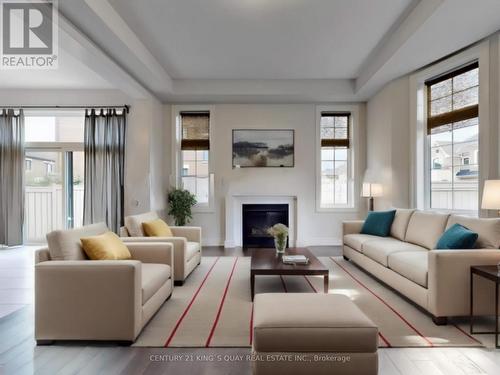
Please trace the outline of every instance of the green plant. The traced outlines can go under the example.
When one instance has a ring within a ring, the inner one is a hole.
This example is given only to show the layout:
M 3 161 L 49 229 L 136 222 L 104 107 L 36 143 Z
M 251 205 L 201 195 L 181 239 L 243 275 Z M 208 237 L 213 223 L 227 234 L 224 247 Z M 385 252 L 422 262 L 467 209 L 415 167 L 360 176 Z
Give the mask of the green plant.
M 181 189 L 172 189 L 168 194 L 169 211 L 168 214 L 174 217 L 175 221 L 175 225 L 179 226 L 183 226 L 187 223 L 192 219 L 192 214 L 191 209 L 197 202 L 195 195 L 191 193 L 187 190 Z

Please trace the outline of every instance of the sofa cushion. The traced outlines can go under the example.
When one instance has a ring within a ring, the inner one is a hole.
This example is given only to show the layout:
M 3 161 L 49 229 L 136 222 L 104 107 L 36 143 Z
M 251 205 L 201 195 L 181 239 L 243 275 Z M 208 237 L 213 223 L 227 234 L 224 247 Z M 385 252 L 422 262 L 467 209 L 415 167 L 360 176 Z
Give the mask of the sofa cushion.
M 378 334 L 377 326 L 346 296 L 338 294 L 288 293 L 274 293 L 270 294 L 256 294 L 254 304 L 254 333 L 253 350 L 261 352 L 361 352 L 372 353 L 377 350 Z
M 186 250 L 186 260 L 188 261 L 192 259 L 200 250 L 200 244 L 197 242 L 192 242 L 188 241 L 187 243 Z
M 415 211 L 411 216 L 406 234 L 405 241 L 422 246 L 428 249 L 434 249 L 438 241 L 445 229 L 449 214 L 441 214 L 433 212 Z
M 349 234 L 344 236 L 343 240 L 345 245 L 346 245 L 359 252 L 362 252 L 362 248 L 364 243 L 371 240 L 380 239 L 380 237 L 371 235 L 361 234 Z
M 410 252 L 397 252 L 389 255 L 388 260 L 388 264 L 389 268 L 406 278 L 426 288 L 428 284 L 428 251 L 414 251 Z
M 165 264 L 161 264 L 141 263 L 141 269 L 142 301 L 143 305 L 159 290 L 161 286 L 167 282 L 171 276 L 171 267 Z
M 395 215 L 391 228 L 390 235 L 393 237 L 402 241 L 406 241 L 405 240 L 406 233 L 409 221 L 412 215 L 416 211 L 413 209 L 397 209 Z
M 145 222 L 149 222 L 155 220 L 159 218 L 156 212 L 152 211 L 153 212 L 148 212 L 143 214 L 133 215 L 125 217 L 124 222 L 126 228 L 128 232 L 131 237 L 145 237 L 145 234 L 143 230 L 142 223 Z
M 83 260 L 87 259 L 82 247 L 80 239 L 84 237 L 99 235 L 109 231 L 105 223 L 96 223 L 78 228 L 66 230 L 58 230 L 51 232 L 46 235 L 51 260 Z
M 394 239 L 389 237 L 390 238 L 385 238 L 371 241 L 367 242 L 363 245 L 363 254 L 386 267 L 388 266 L 388 255 L 398 252 L 420 251 L 427 252 L 427 249 L 414 244 L 408 243 Z
M 147 222 L 142 222 L 142 229 L 146 236 L 151 237 L 173 237 L 173 233 L 167 223 L 166 223 L 161 219 L 160 218 Z
M 107 232 L 99 235 L 81 238 L 82 246 L 87 256 L 92 260 L 121 260 L 130 259 L 131 255 L 127 247 L 115 233 L 111 232 Z
M 455 224 L 459 224 L 478 234 L 478 238 L 475 245 L 476 248 L 500 248 L 500 218 L 477 218 L 458 215 L 450 215 L 447 225 L 448 228 Z
M 361 229 L 361 233 L 383 237 L 389 236 L 391 228 L 394 218 L 396 210 L 390 210 L 392 211 L 387 211 L 369 212 L 367 217 Z
M 446 230 L 440 238 L 436 246 L 436 249 L 473 249 L 478 237 L 478 234 L 459 224 L 454 224 Z

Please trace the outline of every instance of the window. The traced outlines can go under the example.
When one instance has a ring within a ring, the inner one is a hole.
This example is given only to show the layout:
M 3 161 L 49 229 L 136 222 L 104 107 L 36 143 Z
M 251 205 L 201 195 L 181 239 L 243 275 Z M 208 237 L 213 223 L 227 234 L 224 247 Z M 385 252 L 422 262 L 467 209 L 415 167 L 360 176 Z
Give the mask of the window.
M 479 147 L 478 138 L 479 134 L 478 105 L 479 73 L 478 62 L 468 65 L 425 82 L 427 88 L 428 110 L 427 117 L 428 151 L 432 162 L 430 168 L 429 207 L 435 209 L 478 211 L 478 199 Z
M 30 171 L 32 170 L 32 159 L 27 159 L 29 158 L 25 159 L 25 170 L 29 172 Z
M 184 112 L 180 112 L 181 138 L 181 178 L 182 186 L 196 196 L 198 205 L 204 206 L 209 206 L 210 188 L 209 158 L 210 142 L 209 134 L 210 130 L 210 113 L 206 111 L 195 112 L 195 111 Z
M 350 177 L 350 121 L 351 117 L 350 113 L 344 112 L 321 112 L 320 121 L 320 142 L 321 146 L 320 155 L 321 170 L 320 185 L 320 208 L 350 207 L 351 201 L 349 185 Z

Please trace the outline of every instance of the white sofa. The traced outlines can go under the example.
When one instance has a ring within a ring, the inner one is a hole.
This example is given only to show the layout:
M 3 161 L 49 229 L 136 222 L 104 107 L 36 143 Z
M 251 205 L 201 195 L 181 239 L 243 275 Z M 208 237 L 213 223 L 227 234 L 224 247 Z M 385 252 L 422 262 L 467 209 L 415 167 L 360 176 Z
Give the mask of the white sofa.
M 406 209 L 397 209 L 389 237 L 379 237 L 360 233 L 364 221 L 348 221 L 343 223 L 343 257 L 350 260 L 406 297 L 429 312 L 436 324 L 446 324 L 448 316 L 469 316 L 470 306 L 470 267 L 476 265 L 496 265 L 500 260 L 500 219 L 485 219 Z M 438 240 L 444 231 L 456 222 L 479 234 L 475 249 L 467 250 L 434 250 Z M 494 310 L 494 284 L 478 278 L 474 289 L 475 313 L 480 314 L 492 314 Z
M 183 226 L 170 226 L 174 237 L 146 237 L 142 227 L 142 223 L 154 220 L 160 218 L 156 212 L 148 212 L 143 214 L 126 216 L 124 221 L 125 226 L 120 229 L 120 235 L 125 243 L 136 242 L 164 242 L 171 243 L 174 248 L 174 279 L 175 285 L 182 285 L 191 272 L 200 264 L 202 255 L 201 232 L 201 227 Z
M 127 246 L 132 256 L 131 260 L 88 260 L 81 246 L 80 238 L 104 233 L 109 230 L 103 222 L 71 230 L 59 230 L 47 234 L 48 246 L 35 252 L 35 338 L 38 344 L 49 344 L 56 340 L 109 340 L 132 343 L 150 319 L 170 296 L 173 289 L 172 269 L 173 265 L 173 246 L 168 243 L 129 243 Z

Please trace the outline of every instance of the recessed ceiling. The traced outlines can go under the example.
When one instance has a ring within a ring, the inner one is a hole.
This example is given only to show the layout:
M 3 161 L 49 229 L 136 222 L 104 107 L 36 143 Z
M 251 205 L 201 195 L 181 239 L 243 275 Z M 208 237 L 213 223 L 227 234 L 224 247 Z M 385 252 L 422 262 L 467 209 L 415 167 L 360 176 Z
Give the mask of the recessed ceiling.
M 355 78 L 361 66 L 370 53 L 410 4 L 412 0 L 378 0 L 374 1 L 352 0 L 208 0 L 152 0 L 147 2 L 134 0 L 110 0 L 111 4 L 173 79 L 322 79 Z

